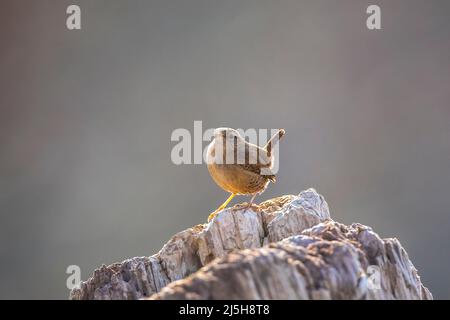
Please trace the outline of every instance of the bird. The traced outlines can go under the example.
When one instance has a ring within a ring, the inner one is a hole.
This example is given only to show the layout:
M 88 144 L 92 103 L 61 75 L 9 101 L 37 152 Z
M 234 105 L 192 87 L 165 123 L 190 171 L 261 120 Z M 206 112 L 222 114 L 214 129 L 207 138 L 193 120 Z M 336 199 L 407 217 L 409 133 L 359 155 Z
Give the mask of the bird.
M 230 128 L 215 128 L 213 138 L 207 149 L 206 157 L 209 174 L 217 185 L 224 190 L 230 193 L 229 198 L 213 212 L 208 216 L 208 222 L 212 220 L 217 214 L 221 210 L 225 209 L 229 202 L 237 195 L 253 195 L 248 205 L 250 208 L 256 196 L 264 192 L 270 182 L 276 183 L 276 176 L 270 173 L 274 163 L 274 158 L 273 149 L 285 134 L 285 129 L 279 129 L 269 140 L 263 147 L 248 142 L 241 136 L 237 130 Z

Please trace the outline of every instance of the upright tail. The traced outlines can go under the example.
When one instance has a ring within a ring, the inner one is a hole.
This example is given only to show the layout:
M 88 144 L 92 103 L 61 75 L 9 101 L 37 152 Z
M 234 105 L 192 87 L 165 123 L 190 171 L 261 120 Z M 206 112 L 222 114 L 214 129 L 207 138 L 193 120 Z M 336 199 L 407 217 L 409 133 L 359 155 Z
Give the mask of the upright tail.
M 267 156 L 270 157 L 272 152 L 273 147 L 274 147 L 285 134 L 285 130 L 284 129 L 280 129 L 276 134 L 274 134 L 264 147 L 264 148 L 267 152 Z

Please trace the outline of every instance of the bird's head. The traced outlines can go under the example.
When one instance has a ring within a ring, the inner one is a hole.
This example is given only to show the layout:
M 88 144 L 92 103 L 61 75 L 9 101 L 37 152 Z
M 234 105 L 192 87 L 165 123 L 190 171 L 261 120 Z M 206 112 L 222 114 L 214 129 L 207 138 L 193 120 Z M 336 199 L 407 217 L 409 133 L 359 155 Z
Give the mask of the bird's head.
M 230 128 L 220 127 L 222 128 L 216 128 L 214 131 L 214 138 L 217 139 L 221 139 L 229 141 L 234 141 L 235 137 L 239 138 L 241 137 L 238 131 L 234 129 Z

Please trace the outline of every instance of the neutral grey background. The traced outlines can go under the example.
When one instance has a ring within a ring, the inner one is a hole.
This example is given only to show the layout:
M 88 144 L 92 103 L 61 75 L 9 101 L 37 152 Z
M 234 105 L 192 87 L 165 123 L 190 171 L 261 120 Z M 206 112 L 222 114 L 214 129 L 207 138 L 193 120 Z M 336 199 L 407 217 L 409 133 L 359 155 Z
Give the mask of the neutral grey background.
M 423 281 L 437 298 L 450 298 L 450 89 L 450 1 L 386 1 L 214 0 L 48 1 L 1 0 L 0 8 L 0 298 L 68 298 L 65 269 L 70 264 L 80 265 L 85 280 L 97 266 L 156 252 L 175 233 L 203 221 L 228 196 L 212 182 L 204 165 L 173 165 L 170 159 L 172 131 L 177 128 L 193 129 L 193 120 L 202 120 L 204 128 L 223 126 L 239 128 L 285 128 L 288 134 L 282 142 L 278 181 L 259 198 L 259 202 L 277 195 L 296 193 L 313 186 L 328 200 L 334 219 L 345 223 L 358 222 L 372 226 L 382 237 L 397 237 L 407 250 Z M 66 7 L 73 2 L 82 8 L 82 31 L 68 31 L 65 26 Z M 367 5 L 377 3 L 382 8 L 382 31 L 368 31 L 365 25 Z M 241 197 L 232 203 L 248 199 Z

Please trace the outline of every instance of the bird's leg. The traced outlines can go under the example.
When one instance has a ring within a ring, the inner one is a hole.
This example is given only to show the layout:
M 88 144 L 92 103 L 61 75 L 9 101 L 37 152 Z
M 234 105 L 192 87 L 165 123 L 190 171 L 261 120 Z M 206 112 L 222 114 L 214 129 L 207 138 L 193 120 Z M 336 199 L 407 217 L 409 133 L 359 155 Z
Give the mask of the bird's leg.
M 241 209 L 242 209 L 246 210 L 251 208 L 253 204 L 253 202 L 257 195 L 259 195 L 259 193 L 254 193 L 256 194 L 252 194 L 252 196 L 249 202 L 246 202 L 242 204 L 238 204 L 237 206 Z
M 254 193 L 256 194 L 253 194 L 252 198 L 251 198 L 249 203 L 248 204 L 245 209 L 250 209 L 253 205 L 254 200 L 259 193 Z
M 216 214 L 220 211 L 224 209 L 228 204 L 235 196 L 237 194 L 233 193 L 230 196 L 221 206 L 208 216 L 208 222 L 212 219 L 213 219 Z
M 248 208 L 250 208 L 253 204 L 253 202 L 256 197 L 258 193 L 255 193 L 252 197 L 249 203 Z

